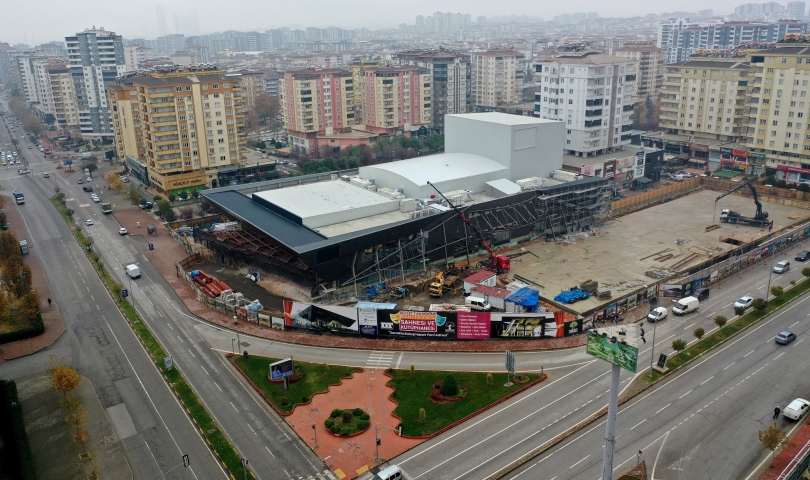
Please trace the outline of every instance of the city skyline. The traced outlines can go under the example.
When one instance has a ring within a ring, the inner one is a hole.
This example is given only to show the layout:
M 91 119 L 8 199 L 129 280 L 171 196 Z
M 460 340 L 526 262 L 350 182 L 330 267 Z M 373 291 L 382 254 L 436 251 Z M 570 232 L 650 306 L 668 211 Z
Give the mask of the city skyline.
M 575 0 L 554 11 L 525 0 L 509 0 L 496 5 L 480 2 L 464 2 L 455 0 L 438 4 L 421 0 L 399 6 L 386 6 L 386 17 L 364 12 L 374 12 L 379 3 L 363 0 L 348 5 L 327 3 L 317 0 L 298 2 L 295 10 L 281 10 L 276 6 L 251 0 L 242 0 L 228 10 L 218 10 L 217 15 L 200 14 L 196 22 L 179 21 L 197 13 L 215 10 L 217 6 L 210 0 L 202 0 L 198 2 L 178 1 L 140 3 L 136 9 L 120 1 L 106 2 L 89 0 L 79 10 L 64 4 L 44 5 L 45 1 L 19 4 L 5 10 L 7 22 L 0 39 L 8 43 L 34 45 L 62 39 L 67 35 L 95 26 L 118 32 L 126 38 L 153 38 L 166 33 L 201 34 L 234 30 L 263 30 L 281 27 L 327 27 L 383 29 L 395 27 L 400 24 L 414 25 L 416 15 L 430 16 L 437 11 L 468 14 L 473 17 L 521 15 L 532 16 L 549 21 L 556 15 L 580 12 L 597 12 L 600 17 L 629 17 L 663 13 L 665 11 L 698 11 L 710 7 L 719 15 L 734 13 L 734 8 L 742 4 L 739 0 L 726 0 L 709 5 L 695 0 L 680 2 L 677 7 L 663 8 L 661 4 L 647 0 L 630 4 L 618 3 L 611 9 L 608 4 L 594 0 Z M 189 23 L 194 23 L 199 31 L 177 32 L 178 25 L 190 29 Z M 158 20 L 157 11 L 163 11 L 163 25 Z M 299 10 L 309 12 L 310 16 L 305 18 L 298 14 Z M 42 15 L 43 7 L 47 7 L 47 15 Z

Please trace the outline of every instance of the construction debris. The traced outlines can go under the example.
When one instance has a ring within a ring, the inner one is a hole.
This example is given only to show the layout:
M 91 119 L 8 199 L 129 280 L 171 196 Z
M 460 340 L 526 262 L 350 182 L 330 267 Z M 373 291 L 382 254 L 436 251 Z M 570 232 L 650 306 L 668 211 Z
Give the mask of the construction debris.
M 710 225 L 705 228 L 706 233 L 707 232 L 721 228 L 720 227 L 720 225 L 716 224 L 712 225 Z
M 676 272 L 666 269 L 652 269 L 645 272 L 645 275 L 651 278 L 656 279 L 661 279 L 669 277 Z

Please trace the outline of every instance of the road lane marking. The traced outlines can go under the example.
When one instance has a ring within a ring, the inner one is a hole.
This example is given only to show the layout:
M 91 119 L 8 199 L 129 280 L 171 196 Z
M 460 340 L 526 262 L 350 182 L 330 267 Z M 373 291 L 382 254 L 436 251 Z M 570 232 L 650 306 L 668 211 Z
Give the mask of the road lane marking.
M 204 370 L 206 374 L 210 376 L 210 375 L 205 368 L 201 365 L 199 366 Z
M 648 419 L 645 419 L 643 420 L 637 424 L 632 427 L 631 426 L 631 430 L 633 430 L 640 425 L 646 421 Z
M 795 327 L 794 326 L 800 322 L 801 321 L 798 321 L 794 322 L 791 326 L 790 324 L 789 328 Z
M 192 351 L 189 349 L 187 349 L 191 355 L 195 358 L 196 358 L 196 354 L 195 356 Z
M 184 342 L 181 337 L 178 336 L 180 335 L 176 335 L 177 337 L 181 342 L 181 343 L 185 343 Z
M 167 327 L 168 325 L 170 329 L 174 330 L 172 326 L 167 321 Z
M 572 469 L 577 465 L 581 463 L 586 460 L 586 459 L 590 457 L 590 454 L 588 455 L 577 462 L 570 467 L 568 468 L 571 469 Z
M 671 405 L 671 403 L 670 403 L 666 405 L 657 411 L 656 414 L 660 413 L 662 411 Z
M 804 339 L 801 339 L 792 346 L 795 346 L 802 342 Z
M 700 382 L 700 386 L 701 386 L 709 381 L 714 377 L 712 376 L 710 376 L 710 377 L 706 379 L 706 380 L 701 383 Z
M 236 413 L 240 412 L 238 410 L 233 403 L 229 401 L 229 402 L 234 409 L 234 410 L 238 412 Z
M 224 392 L 222 390 L 216 382 L 213 382 L 215 385 L 220 391 L 220 392 Z
M 735 364 L 737 362 L 732 362 L 732 363 L 723 369 L 724 372 L 726 370 Z
M 256 432 L 249 423 L 247 424 L 248 426 L 254 434 L 255 436 L 256 434 Z
M 684 397 L 693 391 L 691 389 L 685 393 L 678 398 L 679 399 L 680 399 Z
M 707 319 L 712 317 L 716 312 L 714 312 L 710 313 L 708 316 L 704 317 L 707 318 Z
M 749 355 L 755 351 L 756 350 L 751 350 L 751 351 L 744 355 L 743 358 L 747 357 Z
M 783 355 L 784 355 L 784 352 L 781 353 L 772 359 L 775 361 L 776 360 Z

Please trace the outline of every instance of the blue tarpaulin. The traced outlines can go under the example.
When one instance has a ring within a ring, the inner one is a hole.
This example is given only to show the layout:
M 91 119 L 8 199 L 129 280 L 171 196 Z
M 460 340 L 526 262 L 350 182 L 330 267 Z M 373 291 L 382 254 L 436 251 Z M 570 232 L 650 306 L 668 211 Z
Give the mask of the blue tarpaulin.
M 387 287 L 383 284 L 375 284 L 368 288 L 364 296 L 367 297 L 373 297 L 386 290 L 387 290 Z
M 528 287 L 524 287 L 514 293 L 505 299 L 506 302 L 509 302 L 526 307 L 533 313 L 537 311 L 539 300 L 539 291 Z
M 588 294 L 588 293 L 581 290 L 571 290 L 566 292 L 562 292 L 554 297 L 554 301 L 567 304 L 571 304 L 581 300 L 589 299 L 592 295 Z

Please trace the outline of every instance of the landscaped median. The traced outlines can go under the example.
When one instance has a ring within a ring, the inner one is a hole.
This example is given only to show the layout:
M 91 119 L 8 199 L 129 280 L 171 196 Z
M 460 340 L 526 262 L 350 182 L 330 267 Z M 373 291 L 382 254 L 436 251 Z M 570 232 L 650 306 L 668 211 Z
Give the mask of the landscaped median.
M 120 310 L 164 377 L 170 385 L 193 422 L 226 471 L 237 478 L 244 478 L 246 473 L 249 478 L 254 478 L 250 471 L 245 472 L 240 462 L 240 457 L 176 366 L 170 370 L 165 368 L 164 360 L 168 355 L 138 314 L 133 305 L 121 296 L 121 285 L 114 280 L 104 266 L 98 255 L 89 248 L 92 244 L 73 223 L 67 208 L 59 197 L 54 197 L 50 200 L 70 229 L 78 243 L 84 247 L 85 252 L 94 268 Z

